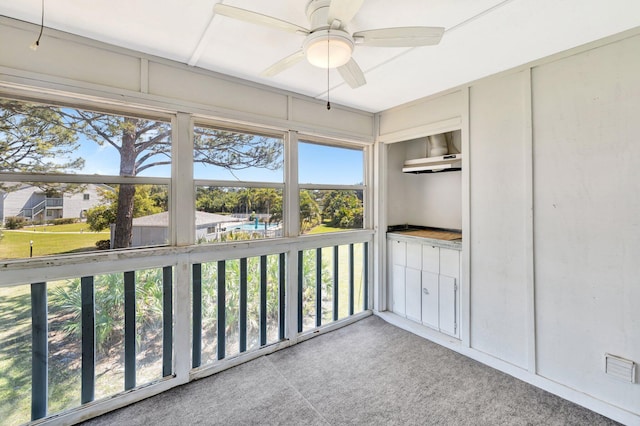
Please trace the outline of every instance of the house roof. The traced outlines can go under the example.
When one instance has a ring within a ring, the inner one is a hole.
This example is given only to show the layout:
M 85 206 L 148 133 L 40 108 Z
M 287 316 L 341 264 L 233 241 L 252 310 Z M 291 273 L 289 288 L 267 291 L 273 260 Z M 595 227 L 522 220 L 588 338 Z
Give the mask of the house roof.
M 195 219 L 196 227 L 216 225 L 216 224 L 243 221 L 240 219 L 229 216 L 204 212 L 196 211 L 196 217 Z M 169 217 L 168 212 L 162 212 L 160 213 L 144 216 L 133 219 L 133 226 L 167 227 L 168 225 Z

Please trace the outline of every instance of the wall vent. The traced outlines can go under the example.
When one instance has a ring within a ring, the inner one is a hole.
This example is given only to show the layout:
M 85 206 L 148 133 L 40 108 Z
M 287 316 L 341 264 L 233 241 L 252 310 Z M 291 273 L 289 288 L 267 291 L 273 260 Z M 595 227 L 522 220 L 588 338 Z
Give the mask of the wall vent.
M 628 383 L 636 383 L 636 363 L 632 361 L 613 355 L 605 353 L 605 371 L 608 375 Z

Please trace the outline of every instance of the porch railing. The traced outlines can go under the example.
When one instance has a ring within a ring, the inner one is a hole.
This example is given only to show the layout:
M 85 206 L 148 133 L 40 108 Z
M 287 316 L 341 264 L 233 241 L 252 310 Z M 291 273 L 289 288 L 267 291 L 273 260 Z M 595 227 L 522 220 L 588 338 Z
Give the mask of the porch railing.
M 49 396 L 48 386 L 49 382 L 49 309 L 46 281 L 30 285 L 31 299 L 32 373 L 31 377 L 32 389 L 31 419 L 36 420 L 46 416 Z M 93 401 L 95 397 L 96 359 L 96 313 L 94 276 L 80 277 L 80 297 L 81 305 L 80 312 L 81 336 L 81 393 L 80 400 L 82 404 Z M 124 391 L 136 387 L 136 273 L 132 271 L 122 273 L 124 301 Z M 172 374 L 173 304 L 172 296 L 173 292 L 172 266 L 162 267 L 161 299 L 162 313 L 162 378 Z
M 62 207 L 64 202 L 63 198 L 47 198 L 32 207 L 28 208 L 22 208 L 17 216 L 28 218 L 32 220 L 36 216 L 41 213 L 47 208 L 55 208 Z
M 192 367 L 197 368 L 203 364 L 203 332 L 210 335 L 210 346 L 215 346 L 215 361 L 223 360 L 230 354 L 241 354 L 246 352 L 248 347 L 248 335 L 254 329 L 258 332 L 257 347 L 262 347 L 270 343 L 285 339 L 285 319 L 286 259 L 285 252 L 273 255 L 262 255 L 257 257 L 223 260 L 206 264 L 197 263 L 192 265 Z M 267 330 L 269 316 L 277 318 L 277 336 L 270 339 Z M 250 285 L 256 287 L 259 301 L 253 309 L 249 310 Z M 231 342 L 237 347 L 237 352 L 226 345 Z M 206 297 L 206 287 L 210 287 L 209 293 L 214 297 Z M 269 309 L 268 301 L 277 304 Z M 236 270 L 227 271 L 232 268 Z
M 353 238 L 347 235 L 268 245 L 258 242 L 243 243 L 249 250 L 247 257 L 237 257 L 243 250 L 234 247 L 234 258 L 221 258 L 222 250 L 199 246 L 196 255 L 185 249 L 158 250 L 159 258 L 137 258 L 135 252 L 123 257 L 122 269 L 131 268 L 123 272 L 108 272 L 119 263 L 104 258 L 97 271 L 108 271 L 67 278 L 70 268 L 45 269 L 43 261 L 42 272 L 49 280 L 26 285 L 7 281 L 6 274 L 0 288 L 0 306 L 19 306 L 16 312 L 29 312 L 18 324 L 11 320 L 12 313 L 0 316 L 0 332 L 21 341 L 20 348 L 9 349 L 11 342 L 0 342 L 0 358 L 13 359 L 24 356 L 25 349 L 31 353 L 30 366 L 21 367 L 26 376 L 16 382 L 19 387 L 9 403 L 28 409 L 30 391 L 31 420 L 37 420 L 130 390 L 176 375 L 175 367 L 177 357 L 185 368 L 189 362 L 194 376 L 206 375 L 209 367 L 220 369 L 233 363 L 236 357 L 277 344 L 285 345 L 291 335 L 313 334 L 320 328 L 369 309 L 369 234 L 360 234 Z M 185 331 L 191 318 L 191 355 L 188 348 L 174 346 L 174 323 L 179 318 Z M 186 284 L 190 284 L 191 306 L 176 299 L 176 293 L 186 294 Z M 94 265 L 82 265 L 80 271 L 96 270 Z M 62 388 L 65 393 L 65 402 L 57 401 Z M 174 276 L 180 268 L 180 281 Z M 192 272 L 188 279 L 185 267 Z M 29 421 L 22 417 L 16 423 Z M 32 270 L 29 276 L 38 277 Z

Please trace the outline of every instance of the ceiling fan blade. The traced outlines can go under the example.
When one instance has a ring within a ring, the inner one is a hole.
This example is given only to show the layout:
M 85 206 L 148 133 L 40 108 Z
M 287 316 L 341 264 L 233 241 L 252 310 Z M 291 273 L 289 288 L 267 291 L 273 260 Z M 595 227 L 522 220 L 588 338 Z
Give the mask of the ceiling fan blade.
M 309 30 L 295 24 L 262 14 L 239 8 L 218 3 L 214 7 L 215 13 L 221 15 L 251 23 L 278 29 L 294 33 L 300 33 L 304 35 L 308 34 Z
M 285 70 L 291 67 L 301 61 L 305 56 L 303 49 L 299 51 L 286 57 L 272 65 L 268 68 L 262 71 L 261 75 L 267 77 L 272 77 Z
M 342 27 L 346 26 L 353 18 L 360 9 L 364 2 L 364 0 L 332 0 L 330 4 L 328 15 L 328 24 L 332 24 L 336 19 L 340 21 Z
M 338 71 L 347 84 L 352 88 L 357 88 L 366 84 L 366 80 L 364 74 L 352 57 L 345 65 L 338 67 Z
M 435 45 L 439 43 L 444 32 L 444 27 L 400 27 L 396 28 L 388 28 L 362 31 L 354 33 L 353 37 L 357 45 L 385 47 L 409 47 Z

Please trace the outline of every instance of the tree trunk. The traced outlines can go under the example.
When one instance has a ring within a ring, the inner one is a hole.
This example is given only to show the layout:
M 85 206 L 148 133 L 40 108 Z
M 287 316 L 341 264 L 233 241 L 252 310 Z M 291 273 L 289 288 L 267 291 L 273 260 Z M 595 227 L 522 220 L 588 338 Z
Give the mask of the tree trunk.
M 129 184 L 122 184 L 119 189 L 117 210 L 116 214 L 115 233 L 113 247 L 116 248 L 125 248 L 130 247 L 132 236 L 132 225 L 134 205 L 134 199 L 136 190 L 135 185 Z
M 113 245 L 114 248 L 127 248 L 131 246 L 132 232 L 132 224 L 134 208 L 134 199 L 136 191 L 135 185 L 131 184 L 122 184 L 119 189 L 115 228 L 115 233 Z M 124 118 L 123 126 L 122 143 L 120 150 L 120 176 L 136 176 L 135 163 L 137 155 L 136 148 L 136 132 L 138 120 L 131 118 Z

